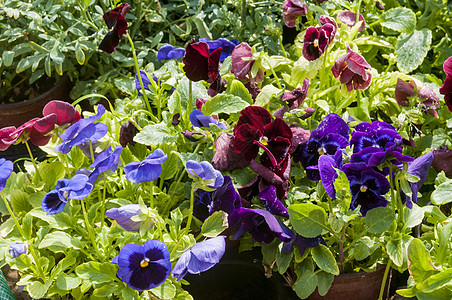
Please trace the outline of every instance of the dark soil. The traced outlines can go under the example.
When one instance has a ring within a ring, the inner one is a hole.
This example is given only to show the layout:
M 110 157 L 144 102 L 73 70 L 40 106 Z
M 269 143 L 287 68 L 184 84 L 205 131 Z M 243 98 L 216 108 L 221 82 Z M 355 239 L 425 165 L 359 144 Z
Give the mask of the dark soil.
M 18 271 L 10 269 L 9 265 L 5 265 L 2 269 L 2 271 L 14 295 L 17 300 L 30 300 L 32 299 L 26 291 L 22 291 L 24 289 L 16 285 L 20 278 Z
M 28 83 L 28 76 L 24 81 L 22 77 L 15 78 L 11 84 L 11 86 L 8 86 L 0 80 L 0 104 L 5 104 L 19 102 L 31 99 L 46 92 L 52 88 L 55 84 L 56 80 L 54 78 L 50 78 L 45 75 L 30 85 Z

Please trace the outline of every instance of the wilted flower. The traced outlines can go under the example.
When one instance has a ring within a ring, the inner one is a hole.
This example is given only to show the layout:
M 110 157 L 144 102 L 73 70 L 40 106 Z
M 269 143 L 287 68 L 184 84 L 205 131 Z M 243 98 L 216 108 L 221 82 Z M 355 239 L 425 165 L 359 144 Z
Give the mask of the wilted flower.
M 128 164 L 124 167 L 124 171 L 128 180 L 135 183 L 147 182 L 155 180 L 159 177 L 162 171 L 162 166 L 160 165 L 167 160 L 167 155 L 160 149 L 155 149 L 144 161 L 138 161 L 132 162 Z
M 296 19 L 300 16 L 305 16 L 308 12 L 308 8 L 307 4 L 302 1 L 298 0 L 285 0 L 285 1 L 282 6 L 283 14 L 283 20 L 287 27 L 295 27 L 296 23 Z
M 216 236 L 218 237 L 211 238 L 196 244 L 181 255 L 171 272 L 178 282 L 188 273 L 193 274 L 199 274 L 210 269 L 211 268 L 220 261 L 225 251 L 225 236 Z
M 111 208 L 106 211 L 106 216 L 111 219 L 115 220 L 121 227 L 128 231 L 139 231 L 143 221 L 134 221 L 132 218 L 141 214 L 141 212 L 139 204 L 127 204 L 117 208 Z M 152 227 L 152 224 L 149 226 Z
M 122 147 L 126 147 L 129 144 L 133 146 L 135 143 L 133 140 L 134 136 L 138 133 L 138 130 L 132 122 L 129 121 L 121 125 L 119 137 L 119 143 L 120 143 Z
M 221 128 L 222 129 L 226 129 L 226 128 L 223 124 L 216 121 L 216 120 L 209 116 L 204 115 L 200 110 L 196 109 L 197 110 L 193 110 L 190 114 L 190 120 L 194 127 L 204 127 L 209 128 L 210 124 L 214 124 Z
M 4 189 L 5 188 L 7 179 L 9 178 L 13 170 L 13 164 L 11 161 L 7 160 L 4 158 L 0 158 L 0 191 Z
M 214 169 L 212 165 L 208 161 L 203 161 L 199 163 L 189 159 L 186 163 L 186 168 L 189 176 L 195 180 L 199 183 L 197 187 L 207 191 L 211 191 L 212 189 L 216 189 L 222 186 L 224 182 L 224 178 L 220 171 Z
M 119 43 L 120 39 L 126 32 L 128 28 L 127 22 L 125 16 L 130 9 L 130 5 L 128 3 L 124 3 L 112 10 L 107 12 L 102 16 L 108 28 L 108 32 L 107 33 L 99 45 L 99 49 L 104 51 L 110 54 L 116 50 L 116 47 Z
M 162 63 L 167 60 L 174 59 L 176 59 L 184 57 L 185 53 L 185 49 L 183 48 L 176 48 L 173 46 L 168 44 L 161 47 L 158 51 L 157 57 L 159 62 Z
M 9 248 L 9 252 L 12 259 L 13 259 L 20 256 L 20 255 L 28 253 L 27 252 L 27 244 L 22 242 L 14 242 L 10 244 Z
M 289 108 L 288 110 L 285 106 L 283 106 L 273 113 L 274 116 L 278 118 L 283 118 L 285 112 L 292 111 L 290 110 L 296 109 L 300 106 L 306 97 L 308 93 L 309 83 L 310 83 L 308 78 L 305 78 L 303 82 L 303 86 L 301 88 L 297 87 L 297 88 L 291 91 L 284 92 L 282 96 L 281 95 L 281 100 L 287 103 L 287 104 Z
M 232 72 L 236 77 L 237 79 L 248 80 L 250 83 L 250 88 L 254 88 L 255 82 L 259 82 L 263 81 L 264 77 L 264 69 L 260 66 L 255 76 L 250 73 L 255 62 L 255 60 L 245 60 L 241 58 L 250 58 L 253 56 L 251 48 L 248 44 L 243 42 L 236 46 L 231 56 Z
M 101 173 L 108 171 L 108 170 L 112 172 L 116 171 L 119 162 L 119 158 L 123 148 L 122 146 L 117 146 L 112 152 L 111 146 L 97 156 L 94 161 L 89 167 L 95 167 Z
M 341 22 L 349 26 L 349 27 L 353 27 L 356 23 L 356 13 L 346 10 L 348 11 L 343 11 L 338 14 L 337 17 Z M 358 31 L 363 31 L 365 28 L 366 24 L 364 18 L 360 13 L 359 15 L 359 21 L 362 21 L 362 23 Z
M 63 140 L 62 142 L 55 147 L 55 151 L 65 154 L 69 153 L 72 147 L 77 146 L 90 141 L 92 142 L 96 141 L 100 139 L 107 134 L 108 130 L 108 126 L 102 123 L 93 123 L 96 121 L 104 114 L 106 110 L 102 104 L 99 104 L 97 108 L 97 114 L 86 119 L 81 119 L 72 125 L 63 132 L 60 136 Z
M 88 197 L 91 192 L 93 188 L 93 184 L 89 181 L 89 177 L 83 174 L 76 174 L 70 179 L 61 179 L 57 181 L 55 189 L 51 191 L 45 195 L 42 201 L 42 207 L 44 211 L 48 214 L 57 214 L 63 211 L 65 205 L 69 199 L 74 199 L 79 200 Z
M 337 78 L 339 77 L 339 81 L 343 84 L 345 83 L 349 92 L 353 90 L 365 90 L 370 85 L 372 77 L 370 72 L 368 70 L 372 68 L 363 57 L 359 53 L 352 51 L 347 44 L 347 49 L 348 53 L 337 60 L 334 64 L 332 68 L 333 75 Z
M 310 26 L 306 31 L 304 38 L 303 49 L 302 51 L 303 57 L 309 61 L 315 61 L 324 53 L 334 37 L 336 29 L 333 24 L 327 23 L 319 27 Z
M 421 100 L 424 108 L 427 113 L 434 116 L 434 117 L 438 118 L 438 113 L 437 115 L 436 109 L 440 107 L 439 98 L 430 88 L 425 85 L 424 84 L 420 90 L 412 79 L 408 82 L 398 78 L 395 90 L 395 96 L 397 103 L 401 106 L 408 107 L 410 102 L 408 97 L 413 97 L 417 95 Z
M 211 53 L 218 48 L 222 48 L 221 56 L 220 57 L 220 61 L 224 61 L 228 56 L 231 56 L 232 52 L 234 49 L 239 43 L 237 39 L 234 39 L 230 41 L 224 38 L 220 38 L 216 40 L 212 40 L 212 41 L 206 38 L 199 38 L 199 41 L 207 43 L 209 47 L 209 49 Z
M 452 152 L 447 146 L 443 145 L 439 149 L 433 150 L 433 158 L 432 167 L 438 172 L 444 171 L 446 176 L 448 177 L 452 177 Z
M 132 243 L 126 245 L 120 250 L 119 254 L 111 261 L 119 266 L 118 275 L 128 286 L 135 290 L 142 291 L 154 288 L 160 285 L 166 280 L 170 273 L 171 269 L 170 254 L 165 243 L 157 240 L 151 240 L 141 245 Z
M 249 165 L 249 161 L 243 158 L 243 156 L 236 153 L 233 148 L 233 143 L 234 139 L 233 135 L 225 132 L 222 132 L 215 142 L 215 150 L 216 150 L 211 162 L 214 168 L 220 171 L 230 171 L 248 166 Z
M 450 57 L 444 62 L 443 67 L 443 69 L 446 74 L 446 79 L 445 79 L 443 84 L 439 90 L 440 94 L 444 95 L 445 102 L 450 112 L 451 111 L 452 113 L 452 57 Z

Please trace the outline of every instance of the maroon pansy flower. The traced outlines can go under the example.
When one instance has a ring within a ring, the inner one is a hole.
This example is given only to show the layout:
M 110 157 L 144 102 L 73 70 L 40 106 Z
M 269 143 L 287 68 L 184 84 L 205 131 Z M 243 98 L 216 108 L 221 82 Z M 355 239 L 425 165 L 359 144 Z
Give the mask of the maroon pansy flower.
M 73 124 L 81 119 L 79 112 L 75 110 L 74 106 L 72 104 L 62 101 L 57 100 L 53 100 L 48 103 L 43 109 L 43 116 L 47 116 L 53 114 L 57 116 L 55 124 L 59 126 L 62 126 L 66 124 Z
M 308 78 L 305 78 L 303 82 L 303 86 L 301 88 L 297 87 L 297 88 L 291 91 L 284 92 L 282 96 L 281 95 L 281 100 L 287 104 L 289 108 L 288 110 L 285 106 L 284 106 L 280 108 L 272 114 L 276 117 L 279 118 L 283 118 L 284 114 L 289 111 L 296 109 L 300 106 L 306 97 L 308 93 L 309 83 L 310 83 Z
M 337 30 L 337 24 L 334 18 L 325 15 L 321 15 L 320 18 L 320 23 L 323 25 L 329 24 L 333 25 L 334 29 L 331 34 L 330 40 L 332 41 L 333 40 Z
M 318 59 L 325 51 L 329 45 L 333 37 L 334 37 L 335 29 L 334 25 L 327 23 L 327 24 L 317 27 L 312 26 L 307 29 L 304 37 L 304 41 L 302 53 L 303 53 L 303 57 L 309 61 L 314 61 Z
M 307 4 L 302 1 L 298 0 L 287 0 L 283 3 L 282 7 L 283 13 L 283 20 L 287 27 L 295 27 L 296 25 L 296 20 L 298 17 L 306 15 L 308 12 L 308 8 Z
M 423 107 L 426 113 L 438 118 L 436 110 L 440 107 L 439 98 L 430 88 L 425 85 L 424 84 L 420 90 L 412 79 L 408 82 L 398 78 L 395 90 L 395 96 L 397 103 L 401 106 L 408 107 L 410 102 L 408 97 L 413 97 L 417 95 L 422 101 Z
M 232 171 L 236 169 L 240 169 L 245 167 L 249 165 L 249 160 L 245 160 L 242 155 L 238 154 L 234 151 L 233 146 L 234 138 L 232 134 L 226 133 L 221 133 L 216 141 L 215 146 L 215 153 L 212 160 L 211 165 L 217 170 L 222 171 Z
M 439 90 L 440 94 L 444 95 L 445 102 L 450 112 L 451 111 L 452 113 L 452 57 L 450 57 L 444 62 L 443 67 L 444 71 L 446 74 L 446 78 L 443 84 Z
M 56 114 L 51 114 L 42 118 L 35 118 L 23 124 L 16 129 L 11 135 L 11 136 L 15 138 L 17 137 L 17 141 L 25 141 L 29 139 L 34 145 L 39 146 L 43 146 L 47 144 L 51 137 L 50 132 L 54 129 L 57 118 Z
M 416 93 L 415 88 L 416 90 L 417 86 L 416 84 L 412 79 L 408 82 L 398 78 L 395 90 L 395 96 L 397 103 L 401 106 L 408 107 L 409 105 L 409 101 L 408 97 L 414 97 Z
M 338 14 L 337 17 L 341 22 L 349 26 L 349 27 L 353 27 L 357 22 L 356 21 L 356 13 L 346 10 L 348 11 L 343 11 Z M 359 21 L 362 21 L 362 23 L 358 31 L 363 31 L 365 28 L 366 24 L 364 18 L 360 13 L 359 15 Z
M 210 53 L 208 44 L 204 42 L 196 42 L 193 38 L 187 46 L 185 56 L 183 60 L 184 65 L 183 69 L 188 79 L 195 81 L 199 81 L 204 80 L 211 84 L 209 88 L 208 94 L 213 97 L 215 95 L 221 90 L 222 84 L 221 78 L 219 72 L 219 63 L 222 49 L 218 48 Z
M 259 68 L 256 76 L 254 77 L 251 76 L 251 71 L 254 64 L 256 60 L 245 60 L 242 58 L 249 58 L 253 56 L 250 46 L 246 43 L 242 43 L 234 48 L 231 56 L 232 72 L 236 77 L 237 79 L 246 80 L 250 81 L 253 85 L 256 82 L 262 82 L 264 78 L 264 72 L 263 68 Z
M 124 3 L 112 10 L 107 12 L 102 16 L 107 26 L 109 31 L 99 45 L 99 49 L 104 51 L 110 54 L 115 51 L 120 39 L 126 32 L 128 28 L 127 22 L 125 16 L 130 9 L 130 5 L 128 3 Z
M 339 77 L 339 81 L 344 84 L 345 83 L 349 92 L 353 90 L 365 90 L 370 85 L 372 77 L 369 71 L 371 67 L 364 58 L 359 53 L 352 51 L 347 44 L 347 49 L 348 53 L 338 59 L 334 64 L 332 68 L 333 75 L 337 78 Z
M 443 145 L 438 148 L 439 149 L 433 150 L 433 158 L 432 167 L 438 172 L 444 171 L 446 176 L 450 178 L 452 178 L 452 150 L 451 150 L 445 145 Z
M 13 138 L 12 134 L 16 129 L 16 127 L 12 126 L 8 127 L 5 127 L 0 129 L 0 151 L 3 151 L 9 148 L 9 146 L 15 143 L 17 139 L 17 137 Z

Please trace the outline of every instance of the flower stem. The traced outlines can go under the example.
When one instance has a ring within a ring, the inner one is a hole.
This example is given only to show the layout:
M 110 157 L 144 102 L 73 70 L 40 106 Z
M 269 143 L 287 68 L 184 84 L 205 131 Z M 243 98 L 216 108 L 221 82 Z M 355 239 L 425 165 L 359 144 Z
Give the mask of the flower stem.
M 383 300 L 383 296 L 387 279 L 391 265 L 392 264 L 391 260 L 388 260 L 388 262 L 386 266 L 383 278 L 381 285 L 379 296 L 378 300 Z
M 28 143 L 28 141 L 23 142 L 25 143 L 26 147 L 33 164 L 35 168 L 36 174 L 38 178 L 39 182 L 40 180 L 41 182 L 42 178 L 39 172 L 37 164 L 34 158 L 30 147 Z
M 102 197 L 101 201 L 102 201 L 101 223 L 101 227 L 102 229 L 104 225 L 105 213 L 105 206 L 106 190 L 106 186 L 107 182 L 105 176 L 103 179 L 104 186 L 103 189 L 103 193 L 101 197 Z M 98 198 L 100 195 L 100 188 L 98 184 Z
M 278 38 L 281 49 L 285 58 L 287 58 L 287 54 L 284 47 L 282 40 L 282 34 L 278 35 Z
M 89 144 L 90 154 L 92 162 L 94 162 L 95 158 L 94 156 L 94 152 L 92 142 L 93 141 L 89 140 Z
M 91 240 L 91 242 L 99 259 L 102 261 L 104 261 L 104 256 L 102 255 L 101 254 L 97 245 L 94 234 L 92 230 L 92 228 L 89 223 L 84 202 L 84 199 L 81 199 L 81 205 L 83 213 L 85 224 L 85 225 L 87 228 L 88 234 Z
M 195 188 L 193 184 L 191 190 L 190 205 L 190 209 L 188 218 L 186 226 L 184 231 L 184 235 L 188 235 L 190 228 L 191 223 L 193 216 L 194 200 L 194 196 Z M 177 242 L 170 254 L 171 258 L 175 252 L 183 239 L 180 237 Z
M 190 123 L 190 121 L 189 117 L 192 110 L 192 95 L 193 91 L 192 82 L 193 81 L 189 80 L 189 89 L 188 100 L 185 115 L 185 127 L 188 128 Z
M 282 89 L 282 87 L 278 77 L 277 76 L 273 68 L 267 58 L 266 56 L 265 58 L 264 58 L 267 63 L 269 66 L 270 70 L 274 77 L 276 81 L 276 85 L 277 84 L 279 89 Z
M 134 44 L 128 32 L 127 31 L 126 35 L 128 39 L 132 49 L 132 53 L 134 61 L 134 63 L 137 75 L 140 84 L 141 90 L 144 92 L 142 93 L 144 100 L 145 104 L 148 110 L 148 111 L 152 112 L 150 104 L 146 94 L 143 82 L 141 76 L 135 49 Z
M 22 227 L 15 216 L 3 192 L 4 191 L 0 191 L 1 196 L 8 211 L 15 224 L 21 235 L 24 240 L 28 240 L 29 238 L 25 233 Z M 28 245 L 28 246 L 35 262 L 36 264 L 37 271 L 39 276 L 46 281 L 46 277 L 43 271 L 38 258 L 36 254 L 32 245 Z
M 150 181 L 150 208 L 154 208 L 153 199 L 153 188 L 154 186 L 153 181 Z

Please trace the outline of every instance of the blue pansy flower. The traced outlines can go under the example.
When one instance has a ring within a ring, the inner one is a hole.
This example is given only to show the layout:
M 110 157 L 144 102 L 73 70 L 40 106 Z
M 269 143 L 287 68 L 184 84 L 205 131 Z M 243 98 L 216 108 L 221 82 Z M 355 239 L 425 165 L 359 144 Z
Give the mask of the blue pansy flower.
M 140 70 L 140 76 L 141 76 L 144 88 L 144 89 L 149 91 L 149 85 L 153 85 L 152 84 L 146 72 L 142 70 Z M 142 96 L 141 90 L 141 86 L 138 78 L 138 74 L 136 72 L 135 77 L 135 82 L 136 88 L 138 92 L 138 95 Z M 162 82 L 154 75 L 152 80 L 158 84 L 159 84 Z M 172 87 L 169 89 L 170 93 L 171 93 L 175 91 L 175 89 L 176 88 Z
M 11 174 L 13 170 L 13 163 L 10 161 L 3 158 L 0 158 L 0 190 L 2 190 L 5 188 L 7 179 L 8 179 Z
M 221 128 L 222 129 L 226 129 L 226 128 L 223 124 L 216 121 L 216 120 L 209 116 L 204 115 L 201 111 L 196 109 L 197 110 L 193 110 L 190 114 L 190 120 L 194 127 L 204 127 L 209 128 L 210 124 L 214 124 Z
M 410 184 L 412 192 L 412 197 L 406 197 L 406 206 L 411 209 L 413 206 L 413 202 L 417 204 L 417 195 L 419 190 L 425 181 L 427 177 L 429 169 L 433 161 L 433 152 L 429 152 L 415 159 L 408 167 L 407 173 L 418 177 L 419 181 Z
M 168 44 L 161 47 L 158 51 L 157 57 L 159 62 L 162 63 L 167 60 L 181 58 L 185 56 L 185 49 L 183 48 L 176 48 L 173 46 Z
M 12 259 L 13 259 L 20 256 L 21 255 L 26 253 L 28 248 L 26 243 L 20 242 L 14 242 L 10 244 L 9 248 L 9 252 Z
M 165 243 L 157 240 L 151 240 L 141 245 L 132 243 L 126 245 L 120 250 L 119 254 L 111 261 L 119 266 L 118 275 L 128 286 L 135 290 L 142 291 L 154 288 L 162 284 L 166 280 L 170 273 L 171 269 L 170 254 Z
M 289 218 L 289 214 L 287 209 L 282 203 L 277 196 L 276 191 L 276 187 L 272 185 L 265 188 L 260 192 L 259 197 L 266 209 L 268 211 L 274 215 L 280 216 L 285 218 Z
M 238 39 L 234 39 L 230 41 L 229 40 L 224 38 L 220 38 L 216 40 L 210 40 L 206 38 L 200 38 L 199 41 L 207 43 L 209 47 L 209 51 L 212 52 L 216 49 L 218 48 L 222 48 L 221 56 L 220 57 L 220 61 L 224 61 L 227 57 L 232 55 L 232 52 L 239 43 Z
M 219 236 L 212 238 L 196 244 L 182 254 L 171 272 L 178 282 L 188 273 L 193 274 L 199 274 L 210 269 L 211 268 L 220 261 L 225 251 L 225 236 Z
M 208 161 L 203 161 L 199 163 L 192 160 L 188 160 L 186 164 L 186 168 L 189 175 L 189 177 L 197 181 L 202 181 L 198 187 L 202 189 L 210 191 L 210 190 L 219 188 L 223 185 L 224 181 L 223 174 L 222 176 L 221 172 L 213 168 L 213 167 Z
M 317 166 L 319 157 L 324 154 L 334 155 L 338 149 L 343 149 L 349 145 L 349 128 L 346 122 L 337 114 L 331 113 L 325 117 L 314 131 L 312 131 L 310 139 L 302 146 L 300 151 L 298 150 L 294 153 L 293 158 L 294 162 L 298 162 L 300 161 L 306 172 L 308 179 L 318 181 L 320 178 L 318 168 L 308 168 L 310 167 Z
M 99 140 L 107 134 L 108 130 L 108 126 L 102 123 L 93 123 L 96 121 L 105 113 L 106 109 L 102 104 L 99 104 L 97 110 L 97 114 L 85 119 L 81 119 L 72 125 L 63 132 L 60 136 L 63 140 L 62 142 L 55 147 L 55 151 L 65 154 L 69 153 L 72 147 L 80 145 L 89 141 L 93 142 Z
M 282 253 L 288 253 L 292 252 L 294 245 L 298 246 L 300 251 L 300 255 L 303 256 L 305 248 L 310 248 L 318 246 L 320 244 L 327 245 L 321 235 L 313 238 L 307 238 L 302 236 L 297 233 L 295 233 L 282 223 L 280 222 L 281 226 L 283 230 L 290 238 L 283 243 L 282 250 L 281 248 Z
M 89 182 L 89 177 L 83 174 L 76 174 L 70 179 L 62 179 L 58 180 L 56 184 L 56 188 L 45 195 L 42 201 L 42 207 L 44 211 L 48 214 L 57 214 L 63 211 L 65 205 L 69 199 L 74 199 L 78 200 L 86 198 L 91 192 L 93 188 L 93 184 Z
M 162 171 L 162 165 L 167 159 L 167 155 L 160 149 L 155 149 L 145 160 L 141 161 L 131 162 L 124 167 L 124 171 L 128 180 L 135 183 L 147 182 L 155 180 L 159 177 Z
M 112 152 L 112 148 L 111 146 L 97 156 L 94 161 L 89 167 L 93 167 L 97 169 L 100 173 L 107 171 L 115 172 L 118 166 L 119 162 L 119 158 L 121 153 L 123 149 L 122 146 L 117 146 Z
M 132 217 L 137 216 L 141 214 L 141 210 L 140 209 L 139 204 L 128 204 L 122 206 L 118 208 L 111 208 L 106 211 L 106 216 L 111 219 L 115 220 L 121 227 L 128 231 L 139 231 L 140 227 L 141 227 L 142 221 L 136 221 L 132 220 Z

